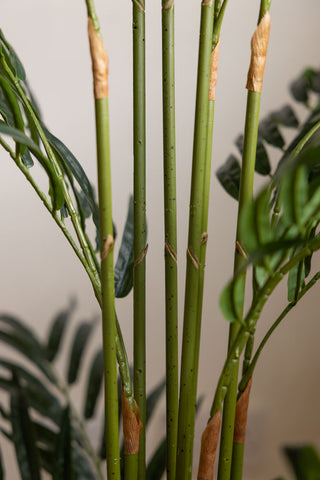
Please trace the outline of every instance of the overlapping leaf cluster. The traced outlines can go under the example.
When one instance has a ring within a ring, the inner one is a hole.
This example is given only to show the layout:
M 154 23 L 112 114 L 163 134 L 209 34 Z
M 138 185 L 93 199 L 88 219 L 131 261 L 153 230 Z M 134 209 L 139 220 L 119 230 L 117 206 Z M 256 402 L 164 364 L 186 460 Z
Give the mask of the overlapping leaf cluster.
M 103 357 L 101 347 L 93 352 L 90 348 L 90 340 L 98 319 L 85 320 L 75 325 L 69 339 L 67 337 L 76 303 L 71 302 L 69 307 L 59 312 L 52 322 L 47 339 L 43 341 L 19 319 L 10 315 L 0 315 L 0 342 L 9 346 L 16 359 L 16 353 L 20 354 L 21 360 L 10 360 L 10 355 L 0 358 L 0 388 L 11 397 L 8 406 L 1 405 L 1 433 L 14 444 L 21 477 L 24 480 L 33 480 L 40 479 L 42 469 L 48 472 L 53 479 L 102 479 L 101 463 L 105 458 L 104 432 L 102 430 L 99 447 L 94 450 L 87 436 L 85 423 L 95 417 L 104 415 L 99 408 L 99 399 L 102 394 L 103 370 Z M 148 479 L 161 478 L 165 467 L 165 440 L 163 440 L 148 465 Z M 165 382 L 161 381 L 148 396 L 147 405 L 147 422 L 149 422 L 164 390 Z M 87 376 L 83 393 L 82 413 L 78 414 L 72 403 L 72 387 L 83 378 Z M 65 345 L 69 352 L 64 378 L 58 375 L 55 364 Z M 1 478 L 5 478 L 4 465 L 1 464 L 2 474 Z M 88 362 L 90 366 L 88 372 L 83 368 Z M 118 384 L 119 394 L 121 389 L 120 378 Z M 121 400 L 118 406 L 121 414 Z

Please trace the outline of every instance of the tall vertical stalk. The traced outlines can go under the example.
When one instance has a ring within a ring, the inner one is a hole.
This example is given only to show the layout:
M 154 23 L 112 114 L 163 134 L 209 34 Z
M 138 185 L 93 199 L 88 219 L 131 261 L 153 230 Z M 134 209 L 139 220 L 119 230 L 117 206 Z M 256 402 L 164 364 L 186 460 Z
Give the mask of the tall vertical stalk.
M 196 399 L 194 389 L 194 356 L 196 348 L 196 341 L 199 283 L 199 275 L 202 225 L 204 173 L 206 157 L 208 112 L 209 83 L 214 11 L 214 0 L 203 0 L 201 8 L 201 18 L 199 52 L 197 90 L 194 135 L 193 158 L 189 217 L 189 227 L 187 257 L 187 266 L 185 296 L 183 336 L 181 367 L 178 431 L 176 478 L 182 480 L 191 479 L 193 444 L 193 437 Z
M 145 140 L 145 128 L 146 124 L 145 113 L 145 0 L 133 0 L 133 130 L 134 176 L 134 301 L 134 387 L 135 397 L 140 410 L 140 414 L 143 427 L 140 437 L 138 466 L 139 480 L 145 480 L 145 436 L 146 402 L 146 351 L 145 304 L 146 300 L 145 287 L 145 277 L 146 263 L 145 259 L 146 249 L 146 208 L 145 177 L 146 173 L 145 156 L 146 149 Z
M 107 477 L 120 480 L 120 462 L 119 441 L 118 408 L 116 343 L 116 324 L 114 302 L 114 287 L 113 248 L 114 242 L 113 235 L 112 212 L 111 185 L 110 149 L 109 140 L 108 84 L 108 59 L 99 31 L 99 25 L 92 2 L 87 2 L 88 14 L 88 33 L 92 63 L 94 90 L 97 151 L 99 210 L 99 223 L 101 266 L 102 321 L 103 339 L 105 399 L 106 456 L 107 460 Z
M 162 60 L 163 104 L 163 152 L 164 174 L 165 248 L 165 287 L 166 309 L 166 414 L 167 436 L 167 480 L 175 479 L 178 418 L 178 305 L 177 297 L 178 293 L 177 278 L 177 229 L 176 206 L 176 168 L 175 135 L 175 83 L 174 60 L 174 0 L 162 0 Z
M 262 0 L 259 15 L 258 26 L 252 38 L 251 46 L 252 52 L 247 84 L 248 93 L 244 137 L 244 147 L 243 151 L 238 210 L 238 218 L 236 238 L 236 247 L 234 265 L 234 273 L 240 268 L 244 261 L 241 244 L 241 239 L 239 233 L 239 218 L 245 205 L 252 200 L 254 170 L 255 164 L 259 117 L 260 104 L 260 100 L 268 42 L 270 25 L 270 18 L 268 12 L 270 5 L 270 0 L 266 1 Z M 236 354 L 230 373 L 231 379 L 229 383 L 227 393 L 224 401 L 222 423 L 218 476 L 218 480 L 229 480 L 231 472 L 235 415 L 237 394 L 237 387 L 239 363 L 239 354 Z M 236 322 L 230 325 L 229 335 L 228 350 L 231 349 L 240 329 L 240 324 Z M 242 272 L 242 288 L 245 289 L 245 272 Z M 237 459 L 241 458 L 241 451 L 240 456 L 236 454 Z

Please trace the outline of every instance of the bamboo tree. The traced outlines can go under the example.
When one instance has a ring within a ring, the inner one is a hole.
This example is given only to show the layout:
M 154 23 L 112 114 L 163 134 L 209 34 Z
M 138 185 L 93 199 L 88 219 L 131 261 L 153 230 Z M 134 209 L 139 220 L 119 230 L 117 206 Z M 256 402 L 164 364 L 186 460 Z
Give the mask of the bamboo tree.
M 92 1 L 87 1 L 88 17 L 88 33 L 92 63 L 94 90 L 97 150 L 99 209 L 99 222 L 101 269 L 102 317 L 104 368 L 105 402 L 105 420 L 106 442 L 107 473 L 109 478 L 120 480 L 120 463 L 118 413 L 117 372 L 116 357 L 116 325 L 114 303 L 114 286 L 113 253 L 114 240 L 113 235 L 111 190 L 111 178 L 109 132 L 108 91 L 108 58 L 101 38 L 99 25 Z
M 262 0 L 259 13 L 258 26 L 252 38 L 251 47 L 252 51 L 251 56 L 251 62 L 248 74 L 247 87 L 248 91 L 244 138 L 244 143 L 240 184 L 238 211 L 238 221 L 236 239 L 236 247 L 234 265 L 234 272 L 237 272 L 245 260 L 239 235 L 239 219 L 241 212 L 246 204 L 252 200 L 253 185 L 258 129 L 260 104 L 260 100 L 267 49 L 270 25 L 270 18 L 268 13 L 270 6 L 270 0 Z M 236 405 L 238 372 L 239 364 L 239 355 L 234 360 L 231 372 L 231 381 L 229 382 L 228 389 L 224 402 L 222 421 L 220 450 L 219 457 L 218 480 L 229 480 L 231 473 L 234 428 Z M 233 344 L 241 327 L 237 322 L 230 325 L 229 335 L 228 350 L 232 349 Z M 241 277 L 243 291 L 245 287 L 245 270 Z
M 171 480 L 175 479 L 178 418 L 178 304 L 177 265 L 177 229 L 176 206 L 176 168 L 175 135 L 175 84 L 174 61 L 174 0 L 162 0 L 162 60 L 163 104 L 163 147 L 164 181 L 165 259 L 165 287 L 166 309 L 166 414 L 167 436 L 166 448 L 167 454 L 167 479 Z
M 196 401 L 194 389 L 194 366 L 196 346 L 196 341 L 199 283 L 199 276 L 202 224 L 204 171 L 206 156 L 207 139 L 208 107 L 210 64 L 212 45 L 214 6 L 214 0 L 202 1 L 201 12 L 200 41 L 199 48 L 198 73 L 194 138 L 189 220 L 189 227 L 187 257 L 187 264 L 182 352 L 180 386 L 176 478 L 183 480 L 191 478 L 195 408 Z
M 146 263 L 145 256 L 147 251 L 146 242 L 146 182 L 145 178 L 146 172 L 146 156 L 145 129 L 146 125 L 145 112 L 145 0 L 133 0 L 133 120 L 134 186 L 134 283 L 133 287 L 134 301 L 134 391 L 136 400 L 140 410 L 140 415 L 143 427 L 140 437 L 139 456 L 139 466 L 138 470 L 139 480 L 145 480 L 145 434 L 146 412 L 146 341 L 145 308 L 146 297 L 145 288 L 145 277 Z

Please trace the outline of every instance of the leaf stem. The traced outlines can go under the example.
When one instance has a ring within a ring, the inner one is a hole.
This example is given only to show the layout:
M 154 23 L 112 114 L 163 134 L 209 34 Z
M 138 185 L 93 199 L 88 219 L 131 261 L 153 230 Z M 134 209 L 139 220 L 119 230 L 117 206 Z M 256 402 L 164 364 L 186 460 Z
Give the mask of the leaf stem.
M 133 0 L 132 4 L 133 26 L 133 127 L 134 179 L 134 278 L 133 285 L 134 307 L 134 391 L 136 400 L 139 407 L 143 429 L 140 434 L 139 451 L 139 467 L 138 472 L 139 480 L 144 480 L 146 475 L 145 444 L 146 404 L 146 316 L 145 309 L 146 300 L 145 283 L 146 261 L 145 257 L 146 251 L 146 155 L 145 129 L 146 127 L 145 108 L 145 0 Z
M 175 139 L 175 84 L 174 61 L 174 1 L 162 0 L 162 74 L 163 96 L 163 152 L 164 178 L 165 244 L 165 285 L 166 307 L 166 393 L 167 457 L 167 479 L 171 480 L 175 479 L 178 418 L 178 309 L 177 260 L 177 226 L 176 203 L 176 162 Z
M 247 89 L 248 89 L 243 151 L 242 162 L 237 223 L 236 244 L 241 246 L 241 241 L 239 229 L 239 219 L 244 207 L 252 200 L 253 184 L 258 132 L 260 101 L 264 69 L 264 62 L 257 60 L 257 55 L 263 56 L 265 61 L 267 51 L 269 31 L 270 26 L 267 18 L 266 25 L 261 22 L 268 10 L 265 10 L 266 6 L 270 7 L 270 1 L 262 0 L 259 15 L 258 26 L 252 38 L 251 47 L 251 61 L 248 74 Z M 237 388 L 240 352 L 236 351 L 231 363 L 230 364 L 230 379 L 224 401 L 222 423 L 218 473 L 218 480 L 230 480 L 232 460 L 233 438 L 237 392 Z M 240 324 L 236 322 L 230 325 L 229 334 L 228 351 L 232 351 L 235 340 L 240 330 Z M 236 247 L 234 266 L 234 272 L 237 272 L 245 260 Z M 241 273 L 240 281 L 244 293 L 245 287 L 246 270 Z M 257 53 L 258 48 L 265 47 Z

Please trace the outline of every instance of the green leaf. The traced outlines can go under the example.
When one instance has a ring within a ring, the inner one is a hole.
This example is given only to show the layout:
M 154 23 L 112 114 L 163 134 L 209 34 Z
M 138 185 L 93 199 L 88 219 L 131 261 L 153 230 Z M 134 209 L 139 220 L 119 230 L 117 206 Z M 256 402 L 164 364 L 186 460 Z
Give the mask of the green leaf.
M 0 133 L 10 136 L 16 143 L 20 143 L 28 147 L 35 156 L 39 161 L 45 170 L 48 175 L 50 181 L 50 185 L 52 190 L 52 200 L 54 210 L 58 210 L 64 205 L 64 199 L 63 188 L 57 175 L 53 167 L 48 159 L 41 151 L 35 142 L 23 133 L 17 129 L 0 122 Z
M 129 294 L 133 286 L 133 245 L 134 241 L 133 220 L 134 222 L 133 213 L 133 197 L 131 196 L 129 201 L 129 205 L 127 217 L 117 260 L 114 271 L 115 283 L 115 296 L 118 298 L 122 298 Z
M 242 320 L 243 305 L 244 299 L 244 281 L 245 279 L 243 273 L 235 276 L 231 282 L 229 282 L 222 292 L 220 299 L 219 305 L 222 312 L 227 321 L 232 322 L 230 323 L 237 321 L 241 322 Z
M 217 170 L 216 175 L 219 181 L 223 187 L 234 199 L 238 200 L 239 196 L 240 183 L 241 169 L 240 164 L 238 160 L 234 155 L 230 155 L 224 165 L 223 165 Z
M 96 322 L 84 322 L 79 325 L 75 333 L 71 349 L 68 365 L 67 380 L 70 385 L 74 383 L 77 379 L 79 371 L 84 354 L 87 345 L 93 328 Z
M 270 116 L 263 120 L 259 124 L 259 135 L 268 143 L 275 147 L 279 148 L 283 148 L 285 144 L 284 140 L 277 125 L 273 119 Z
M 320 480 L 320 459 L 318 454 L 314 447 L 310 445 L 301 445 L 303 446 L 291 447 L 285 447 L 284 451 L 296 476 L 296 480 Z
M 31 329 L 26 326 L 18 319 L 12 316 L 3 314 L 5 315 L 0 315 L 0 341 L 4 342 L 6 345 L 11 347 L 24 356 L 42 371 L 50 381 L 54 380 L 51 368 L 45 357 L 45 353 L 42 345 Z
M 303 74 L 300 77 L 293 81 L 290 85 L 290 91 L 294 99 L 298 102 L 304 103 L 307 104 L 308 102 L 309 97 L 308 93 L 309 87 L 309 83 L 303 72 Z
M 161 480 L 162 477 L 165 471 L 166 465 L 166 438 L 163 438 L 156 449 L 148 463 L 146 475 L 147 480 Z
M 53 477 L 53 480 L 74 480 L 75 478 L 72 454 L 72 433 L 70 415 L 70 410 L 69 405 L 64 409 L 62 417 L 61 428 L 60 432 L 57 438 L 57 442 L 55 452 L 55 465 Z
M 45 383 L 40 380 L 28 370 L 15 362 L 3 359 L 0 359 L 0 363 L 1 367 L 7 369 L 13 374 L 17 374 L 23 386 L 24 392 L 27 397 L 29 405 L 41 415 L 49 418 L 55 423 L 59 422 L 61 415 L 61 406 L 59 401 L 55 395 L 46 387 Z M 15 384 L 9 378 L 0 377 L 0 387 L 8 393 L 10 393 L 15 386 Z
M 20 80 L 24 82 L 26 82 L 26 74 L 23 66 L 20 60 L 12 46 L 9 43 L 6 39 L 1 29 L 0 31 L 0 42 L 3 48 L 4 47 L 5 47 L 7 54 L 10 59 L 10 63 L 14 68 L 14 72 L 19 79 Z
M 1 450 L 0 451 L 0 480 L 4 480 L 5 476 L 5 471 L 4 469 L 2 457 Z
M 296 116 L 294 111 L 290 105 L 285 105 L 280 109 L 271 113 L 270 116 L 271 118 L 274 122 L 287 127 L 292 128 L 298 128 L 299 124 L 299 120 Z
M 31 420 L 30 420 L 27 401 L 23 391 L 20 386 L 17 379 L 15 381 L 16 387 L 12 392 L 10 398 L 11 419 L 12 429 L 12 437 L 15 448 L 17 459 L 21 477 L 22 480 L 41 480 L 40 469 L 40 460 L 36 445 L 35 434 Z
M 164 379 L 158 383 L 155 387 L 148 395 L 146 401 L 146 427 L 152 415 L 165 388 L 166 384 L 166 380 Z
M 260 174 L 265 176 L 270 174 L 271 170 L 271 167 L 268 155 L 262 140 L 258 135 L 257 142 L 256 156 L 255 167 L 255 171 Z M 239 135 L 236 140 L 235 143 L 239 150 L 242 156 L 243 150 L 243 145 L 244 139 L 243 135 Z
M 75 179 L 78 183 L 87 201 L 89 206 L 92 213 L 93 220 L 98 232 L 99 226 L 99 211 L 97 203 L 96 204 L 95 194 L 92 186 L 86 175 L 86 174 L 81 165 L 69 149 L 43 125 L 42 126 L 45 134 L 50 144 L 54 150 L 63 166 L 70 170 Z
M 299 292 L 304 285 L 305 275 L 305 273 L 304 262 L 301 262 L 297 264 L 289 271 L 288 280 L 288 300 L 289 302 L 293 302 L 297 301 Z
M 103 352 L 100 348 L 97 352 L 92 362 L 90 370 L 87 384 L 85 404 L 84 409 L 84 417 L 87 419 L 91 418 L 94 414 L 95 409 L 99 394 L 100 393 L 103 381 L 104 368 L 103 357 Z
M 70 320 L 72 314 L 75 308 L 76 303 L 73 299 L 68 308 L 58 313 L 54 319 L 49 332 L 47 344 L 46 349 L 45 347 L 47 360 L 51 362 L 56 358 L 59 351 L 66 328 Z

